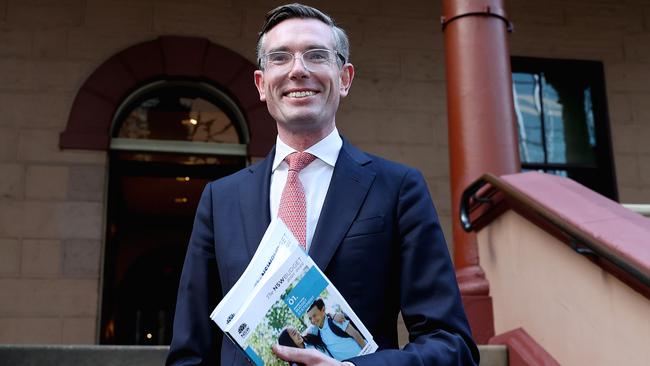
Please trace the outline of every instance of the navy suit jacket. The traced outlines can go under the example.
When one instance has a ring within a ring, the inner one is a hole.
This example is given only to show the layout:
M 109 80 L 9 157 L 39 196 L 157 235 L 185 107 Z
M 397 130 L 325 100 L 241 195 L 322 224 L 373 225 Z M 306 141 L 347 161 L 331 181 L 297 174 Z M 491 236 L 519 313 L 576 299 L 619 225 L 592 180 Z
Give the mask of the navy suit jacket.
M 350 359 L 357 365 L 475 365 L 479 358 L 460 299 L 458 287 L 441 228 L 423 177 L 414 169 L 364 153 L 344 141 L 308 253 L 338 289 L 372 334 L 380 349 L 377 353 Z M 250 261 L 270 221 L 269 192 L 272 161 L 274 156 L 273 150 L 263 161 L 207 185 L 200 200 L 180 282 L 173 331 L 173 338 L 167 361 L 168 365 L 217 365 L 247 365 L 245 358 L 210 319 L 209 315 L 221 298 L 236 282 Z M 410 334 L 409 343 L 399 351 L 396 324 L 400 309 Z

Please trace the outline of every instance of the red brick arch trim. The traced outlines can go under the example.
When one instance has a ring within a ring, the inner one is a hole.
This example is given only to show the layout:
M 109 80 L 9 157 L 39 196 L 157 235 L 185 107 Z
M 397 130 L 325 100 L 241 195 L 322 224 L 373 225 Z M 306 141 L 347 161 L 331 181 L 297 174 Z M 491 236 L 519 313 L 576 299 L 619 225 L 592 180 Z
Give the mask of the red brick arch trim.
M 110 131 L 114 113 L 125 98 L 140 87 L 154 80 L 180 77 L 209 82 L 219 86 L 232 97 L 241 109 L 247 122 L 250 135 L 248 150 L 250 156 L 265 156 L 275 142 L 276 130 L 275 123 L 269 115 L 265 104 L 261 102 L 253 83 L 253 74 L 255 65 L 237 53 L 202 38 L 173 36 L 163 36 L 154 40 L 141 43 L 130 47 L 112 56 L 96 69 L 83 84 L 74 101 L 65 131 L 61 132 L 59 146 L 64 149 L 108 150 L 111 138 Z

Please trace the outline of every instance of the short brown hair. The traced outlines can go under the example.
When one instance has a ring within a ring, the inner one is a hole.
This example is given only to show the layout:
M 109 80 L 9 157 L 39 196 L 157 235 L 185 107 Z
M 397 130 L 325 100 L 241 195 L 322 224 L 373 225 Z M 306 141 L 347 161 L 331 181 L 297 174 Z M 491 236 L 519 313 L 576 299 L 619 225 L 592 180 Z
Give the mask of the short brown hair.
M 349 58 L 349 40 L 345 31 L 335 23 L 331 17 L 318 9 L 305 5 L 297 3 L 293 3 L 280 6 L 268 12 L 264 23 L 261 30 L 258 35 L 258 39 L 256 51 L 258 65 L 260 69 L 263 69 L 262 60 L 262 51 L 264 35 L 274 27 L 285 20 L 294 18 L 309 19 L 316 19 L 321 21 L 332 28 L 335 45 L 335 51 L 341 55 L 345 64 Z

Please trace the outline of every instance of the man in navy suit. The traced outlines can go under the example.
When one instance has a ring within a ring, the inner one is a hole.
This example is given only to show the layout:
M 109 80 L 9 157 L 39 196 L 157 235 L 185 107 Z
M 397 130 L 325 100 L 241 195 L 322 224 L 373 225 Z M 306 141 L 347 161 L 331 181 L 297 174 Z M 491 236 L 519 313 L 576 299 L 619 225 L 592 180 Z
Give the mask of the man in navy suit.
M 345 32 L 334 24 L 330 17 L 316 9 L 298 4 L 277 7 L 268 14 L 258 44 L 259 69 L 253 76 L 261 98 L 277 123 L 278 136 L 275 147 L 264 160 L 232 175 L 208 184 L 200 200 L 180 282 L 171 346 L 167 361 L 168 365 L 247 365 L 245 358 L 221 333 L 208 315 L 246 268 L 272 217 L 278 217 L 288 170 L 286 156 L 305 152 L 316 158 L 298 173 L 306 203 L 302 240 L 309 254 L 339 290 L 372 334 L 380 349 L 376 353 L 345 360 L 343 364 L 364 365 L 476 365 L 479 357 L 463 310 L 453 269 L 435 210 L 422 175 L 416 170 L 360 151 L 339 136 L 334 120 L 340 99 L 348 94 L 354 75 L 353 65 L 348 62 L 349 44 Z M 273 351 L 282 359 L 309 365 L 338 365 L 342 363 L 314 350 L 276 346 Z M 409 333 L 409 344 L 398 350 L 396 319 L 400 310 Z

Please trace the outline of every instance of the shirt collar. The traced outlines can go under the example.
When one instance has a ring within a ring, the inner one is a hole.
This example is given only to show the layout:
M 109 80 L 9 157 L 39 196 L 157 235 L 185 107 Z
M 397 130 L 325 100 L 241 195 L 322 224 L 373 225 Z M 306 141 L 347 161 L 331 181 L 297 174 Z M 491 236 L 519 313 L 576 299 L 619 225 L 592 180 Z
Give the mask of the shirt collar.
M 343 143 L 337 129 L 336 128 L 327 136 L 304 151 L 311 154 L 332 167 L 334 167 Z M 276 149 L 272 169 L 274 171 L 290 153 L 297 152 L 297 150 L 287 145 L 277 135 L 276 142 Z

